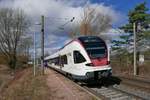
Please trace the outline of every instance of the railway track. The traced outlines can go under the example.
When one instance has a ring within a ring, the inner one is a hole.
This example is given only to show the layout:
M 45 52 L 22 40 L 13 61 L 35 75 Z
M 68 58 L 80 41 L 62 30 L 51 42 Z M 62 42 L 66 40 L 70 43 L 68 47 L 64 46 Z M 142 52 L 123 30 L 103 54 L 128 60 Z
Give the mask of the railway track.
M 103 100 L 150 100 L 149 97 L 145 96 L 138 95 L 134 94 L 134 93 L 133 91 L 123 90 L 120 88 L 118 88 L 115 84 L 114 86 L 108 87 L 102 86 L 101 88 L 93 87 L 83 86 L 83 88 L 84 88 L 98 97 Z
M 104 81 L 104 83 L 100 85 L 101 84 L 97 85 L 90 86 L 86 85 L 82 87 L 91 92 L 103 100 L 150 100 L 150 93 L 145 91 L 144 89 L 147 87 L 148 87 L 149 82 L 140 80 L 139 81 L 136 79 L 131 80 L 133 79 L 129 80 L 131 81 L 123 80 L 121 77 L 120 84 L 117 82 L 112 82 L 117 79 L 119 78 L 113 78 L 115 79 L 110 79 L 106 81 Z M 143 83 L 141 84 L 148 84 L 143 86 L 137 85 L 136 85 L 137 83 L 139 84 Z M 140 86 L 140 88 L 143 88 L 143 91 L 140 90 L 138 86 Z M 131 86 L 130 82 L 131 83 L 133 84 Z M 134 83 L 135 85 L 133 88 Z M 133 81 L 135 82 L 131 82 L 132 81 Z M 124 84 L 127 83 L 129 84 Z
M 142 99 L 131 94 L 117 90 L 111 87 L 112 88 L 104 87 L 99 88 L 95 88 L 83 87 L 85 88 L 89 91 L 93 93 L 99 97 L 100 98 L 104 100 L 136 100 L 138 99 L 141 100 L 139 99 L 143 100 Z
M 131 86 L 142 90 L 150 92 L 150 80 L 147 80 L 143 78 L 135 77 L 129 77 L 119 76 L 115 76 L 118 77 L 122 80 L 121 84 L 123 84 Z

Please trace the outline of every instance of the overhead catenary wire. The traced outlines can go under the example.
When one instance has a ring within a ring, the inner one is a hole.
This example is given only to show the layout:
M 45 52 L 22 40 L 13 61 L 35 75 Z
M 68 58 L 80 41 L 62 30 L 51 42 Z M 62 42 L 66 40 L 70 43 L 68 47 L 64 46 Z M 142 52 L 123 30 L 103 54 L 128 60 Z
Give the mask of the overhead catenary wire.
M 59 30 L 60 31 L 64 31 L 65 28 L 63 27 L 65 26 L 69 24 L 69 23 L 74 21 L 75 19 L 75 17 L 71 17 L 73 18 L 63 24 L 57 27 L 56 28 L 55 30 L 50 33 L 54 33 Z

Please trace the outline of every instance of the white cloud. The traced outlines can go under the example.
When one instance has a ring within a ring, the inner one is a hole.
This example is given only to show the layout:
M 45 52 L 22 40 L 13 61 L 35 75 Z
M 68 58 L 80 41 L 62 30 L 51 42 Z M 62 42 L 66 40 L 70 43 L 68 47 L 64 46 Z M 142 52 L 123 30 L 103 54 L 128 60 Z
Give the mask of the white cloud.
M 40 17 L 41 15 L 45 15 L 46 17 L 45 21 L 46 23 L 45 27 L 46 41 L 46 47 L 49 45 L 51 48 L 47 50 L 52 50 L 52 48 L 58 48 L 58 46 L 53 44 L 57 43 L 55 42 L 62 44 L 66 43 L 66 41 L 68 42 L 67 34 L 75 25 L 76 24 L 81 20 L 81 16 L 83 11 L 83 7 L 87 0 L 3 0 L 1 1 L 0 2 L 0 6 L 2 7 L 6 7 L 19 8 L 23 9 L 26 14 L 32 18 L 32 23 L 40 23 Z M 102 4 L 92 4 L 89 2 L 88 2 L 90 6 L 95 7 L 102 13 L 107 14 L 113 18 L 113 22 L 116 23 L 120 17 L 122 15 L 116 11 L 110 6 L 106 6 Z M 71 19 L 73 18 L 71 17 L 75 17 L 75 20 L 71 23 L 69 23 L 65 26 L 64 27 L 65 30 L 60 30 L 59 27 Z M 31 29 L 33 29 L 39 33 L 40 33 L 40 27 L 38 26 L 33 26 L 35 27 Z M 50 46 L 52 45 L 53 47 Z M 40 45 L 40 42 L 39 43 Z
M 116 40 L 120 38 L 121 35 L 125 33 L 124 31 L 120 29 L 116 29 L 112 28 L 113 29 L 110 29 L 106 32 L 104 33 L 102 33 L 99 35 L 107 41 L 110 42 L 113 40 Z

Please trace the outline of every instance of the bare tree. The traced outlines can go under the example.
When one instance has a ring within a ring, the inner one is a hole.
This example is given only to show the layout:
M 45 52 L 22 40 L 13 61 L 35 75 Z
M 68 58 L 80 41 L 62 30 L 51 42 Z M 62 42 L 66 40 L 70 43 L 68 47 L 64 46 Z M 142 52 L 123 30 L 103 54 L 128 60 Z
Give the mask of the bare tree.
M 79 33 L 80 31 L 80 35 L 99 35 L 101 33 L 107 31 L 110 27 L 111 29 L 112 20 L 113 20 L 111 16 L 109 14 L 105 14 L 105 13 L 100 11 L 100 8 L 96 7 L 93 7 L 89 5 L 86 5 L 83 10 L 83 13 L 81 15 L 81 20 L 77 26 L 76 27 L 75 31 L 74 31 L 70 33 L 71 37 L 76 36 L 74 35 L 78 35 L 74 33 L 78 32 Z
M 32 45 L 33 47 L 33 41 L 31 36 L 26 36 L 28 37 L 21 37 L 21 41 L 19 42 L 18 53 L 21 55 L 28 56 L 29 54 L 29 50 Z
M 24 14 L 22 10 L 17 9 L 13 10 L 15 9 L 5 8 L 1 8 L 0 11 L 0 50 L 6 57 L 8 61 L 8 66 L 9 64 L 10 68 L 14 69 L 16 68 L 17 56 L 17 50 L 18 46 L 21 36 L 25 33 L 27 28 L 28 28 L 28 21 L 26 20 L 26 16 Z
M 19 45 L 17 50 L 18 54 L 18 55 L 22 55 L 28 58 L 26 59 L 29 60 L 30 54 L 29 56 L 29 51 L 32 46 L 33 46 L 33 41 L 31 36 L 27 36 L 27 37 L 22 36 L 21 39 L 21 40 L 18 45 Z

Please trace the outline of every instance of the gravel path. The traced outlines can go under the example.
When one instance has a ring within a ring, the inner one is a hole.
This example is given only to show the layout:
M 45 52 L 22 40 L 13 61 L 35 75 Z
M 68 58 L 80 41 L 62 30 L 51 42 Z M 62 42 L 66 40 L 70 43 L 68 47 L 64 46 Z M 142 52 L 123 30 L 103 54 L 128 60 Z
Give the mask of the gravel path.
M 51 99 L 56 100 L 96 100 L 95 98 L 82 89 L 80 88 L 74 83 L 62 75 L 50 69 L 46 69 L 46 74 L 48 75 L 47 78 L 47 84 L 50 89 L 51 95 Z

